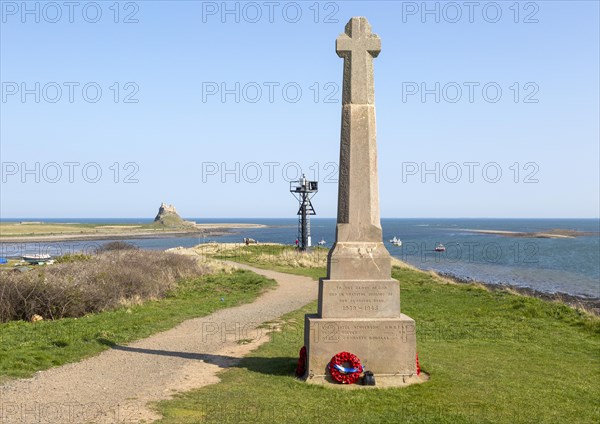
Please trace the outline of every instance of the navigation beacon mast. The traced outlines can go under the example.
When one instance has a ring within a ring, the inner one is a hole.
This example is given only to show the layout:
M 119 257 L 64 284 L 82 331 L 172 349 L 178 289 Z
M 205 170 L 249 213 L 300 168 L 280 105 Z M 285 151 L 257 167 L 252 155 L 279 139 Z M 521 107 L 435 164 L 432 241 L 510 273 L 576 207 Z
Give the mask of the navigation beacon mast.
M 311 198 L 318 192 L 318 181 L 308 181 L 303 173 L 301 180 L 290 182 L 290 192 L 299 200 L 299 209 L 297 215 L 299 216 L 298 227 L 298 246 L 301 250 L 305 250 L 311 246 L 310 225 L 310 215 L 316 215 L 316 213 L 311 202 Z

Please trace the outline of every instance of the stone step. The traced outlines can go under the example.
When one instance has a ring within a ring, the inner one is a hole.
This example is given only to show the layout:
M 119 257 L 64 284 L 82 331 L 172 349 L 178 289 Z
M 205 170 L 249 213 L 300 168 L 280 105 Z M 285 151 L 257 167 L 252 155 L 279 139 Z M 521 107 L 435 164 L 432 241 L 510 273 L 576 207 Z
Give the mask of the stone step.
M 305 344 L 308 353 L 307 362 L 307 380 L 327 375 L 327 366 L 334 354 L 346 351 L 357 356 L 366 370 L 372 371 L 375 375 L 408 376 L 416 375 L 416 337 L 415 320 L 403 314 L 396 318 L 371 318 L 367 319 L 353 318 L 320 318 L 314 314 L 305 316 Z

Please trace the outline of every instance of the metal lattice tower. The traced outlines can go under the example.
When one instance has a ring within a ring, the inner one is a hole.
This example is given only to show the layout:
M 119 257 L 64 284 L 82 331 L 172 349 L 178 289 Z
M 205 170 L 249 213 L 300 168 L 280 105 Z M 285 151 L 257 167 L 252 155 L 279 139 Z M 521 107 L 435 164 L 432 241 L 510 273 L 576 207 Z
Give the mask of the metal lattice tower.
M 311 198 L 318 192 L 318 181 L 308 181 L 303 173 L 302 179 L 297 181 L 290 181 L 290 192 L 296 197 L 299 202 L 299 209 L 297 213 L 299 217 L 298 224 L 298 246 L 301 250 L 305 250 L 312 245 L 310 234 L 310 215 L 316 215 L 316 213 L 311 202 Z

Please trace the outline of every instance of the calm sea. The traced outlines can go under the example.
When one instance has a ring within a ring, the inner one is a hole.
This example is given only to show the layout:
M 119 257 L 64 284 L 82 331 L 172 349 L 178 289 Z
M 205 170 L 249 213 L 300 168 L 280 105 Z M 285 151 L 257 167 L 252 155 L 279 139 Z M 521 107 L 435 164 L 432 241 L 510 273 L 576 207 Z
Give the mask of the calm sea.
M 600 297 L 600 221 L 596 219 L 382 219 L 384 240 L 392 255 L 425 270 L 433 270 L 453 275 L 460 278 L 529 287 L 548 292 L 560 291 L 571 294 Z M 243 237 L 250 237 L 262 242 L 293 244 L 297 236 L 297 219 L 212 219 L 188 218 L 199 223 L 256 223 L 268 225 L 268 228 L 235 230 L 228 234 L 209 238 L 193 237 L 180 237 L 153 239 L 134 239 L 129 241 L 143 249 L 165 249 L 178 246 L 189 247 L 210 241 L 227 242 L 241 242 Z M 59 243 L 0 243 L 0 256 L 19 256 L 26 252 L 58 254 L 73 251 L 90 250 L 108 241 L 74 242 Z M 497 230 L 527 232 L 547 231 L 556 228 L 592 232 L 597 234 L 567 239 L 546 239 L 520 238 L 474 233 L 464 230 Z M 335 236 L 335 219 L 316 218 L 311 221 L 311 231 L 313 244 L 323 239 L 330 248 Z M 148 219 L 48 219 L 41 218 L 26 220 L 50 222 L 116 223 L 148 223 Z M 401 248 L 387 242 L 395 236 L 403 241 Z M 444 243 L 447 252 L 440 253 L 433 250 L 438 243 Z

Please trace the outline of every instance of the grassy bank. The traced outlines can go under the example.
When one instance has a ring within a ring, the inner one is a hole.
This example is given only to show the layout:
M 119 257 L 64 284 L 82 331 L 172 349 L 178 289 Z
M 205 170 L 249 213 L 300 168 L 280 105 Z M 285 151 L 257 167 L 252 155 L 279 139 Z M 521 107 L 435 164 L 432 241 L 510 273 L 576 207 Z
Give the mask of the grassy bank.
M 277 244 L 247 245 L 232 243 L 211 243 L 196 246 L 194 250 L 201 258 L 225 260 L 251 265 L 256 267 L 307 276 L 316 279 L 325 275 L 328 249 L 315 246 L 310 252 L 301 252 L 293 246 Z
M 261 268 L 307 276 L 316 279 L 326 276 L 326 266 L 328 250 L 320 247 L 314 248 L 309 252 L 299 252 L 295 247 L 278 244 L 263 245 L 223 244 L 202 244 L 194 248 L 198 255 L 208 259 L 217 258 L 251 265 Z M 494 284 L 463 280 L 457 278 L 442 276 L 433 271 L 428 271 L 427 273 L 437 280 L 446 283 L 451 283 L 484 286 L 493 291 L 507 291 L 529 297 L 538 297 L 551 302 L 568 304 L 575 308 L 583 309 L 598 316 L 598 299 L 585 299 L 577 296 L 560 293 L 551 294 L 524 287 L 518 287 L 501 284 Z M 413 266 L 392 257 L 392 264 L 394 268 L 414 270 L 419 275 L 419 270 Z
M 207 315 L 219 309 L 233 306 L 251 301 L 267 288 L 274 286 L 275 282 L 247 271 L 238 270 L 231 273 L 217 273 L 181 281 L 160 300 L 149 301 L 138 305 L 121 307 L 111 311 L 85 315 L 79 318 L 66 318 L 52 321 L 48 320 L 33 323 L 22 321 L 13 321 L 0 325 L 0 380 L 12 377 L 28 377 L 37 371 L 79 360 L 97 353 L 108 348 L 113 343 L 124 344 L 170 328 L 187 319 Z
M 163 423 L 232 422 L 239 423 L 248 422 L 331 423 L 354 422 L 464 423 L 469 422 L 518 423 L 555 423 L 559 422 L 594 423 L 600 421 L 600 319 L 563 305 L 472 285 L 453 284 L 417 270 L 394 268 L 392 275 L 401 282 L 402 311 L 416 320 L 418 348 L 422 369 L 431 375 L 430 382 L 401 389 L 344 391 L 307 385 L 295 379 L 294 374 L 298 352 L 303 343 L 303 314 L 317 310 L 315 303 L 288 316 L 283 331 L 273 335 L 271 340 L 242 361 L 241 365 L 222 373 L 222 383 L 179 395 L 173 400 L 159 403 L 157 407 L 164 416 Z M 296 273 L 307 273 L 308 269 L 292 266 L 288 263 L 270 267 L 279 269 L 286 268 Z M 269 263 L 263 261 L 257 265 L 268 267 Z M 243 262 L 252 262 L 248 255 Z M 252 255 L 261 257 L 256 250 Z

